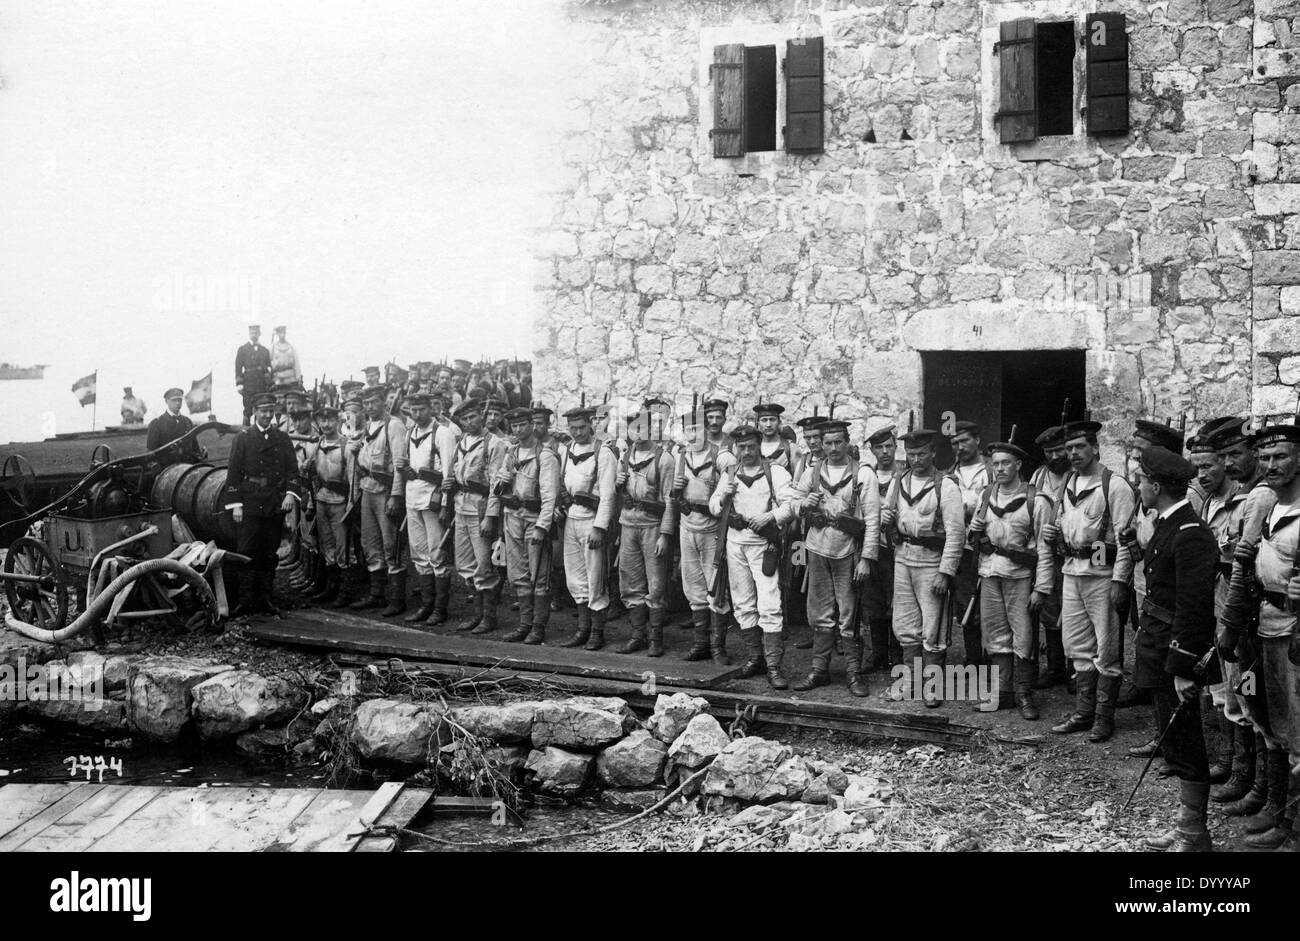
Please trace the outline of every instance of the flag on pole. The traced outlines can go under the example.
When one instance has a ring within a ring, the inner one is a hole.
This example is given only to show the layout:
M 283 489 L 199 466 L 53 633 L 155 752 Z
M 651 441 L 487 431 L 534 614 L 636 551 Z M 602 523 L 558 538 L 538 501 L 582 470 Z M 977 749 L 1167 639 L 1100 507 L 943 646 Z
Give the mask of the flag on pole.
M 191 390 L 186 396 L 187 407 L 190 414 L 209 411 L 211 407 L 213 374 L 210 372 L 207 376 L 193 382 Z
M 79 405 L 83 407 L 88 404 L 94 404 L 96 401 L 97 371 L 76 381 L 71 388 L 72 392 L 76 395 Z

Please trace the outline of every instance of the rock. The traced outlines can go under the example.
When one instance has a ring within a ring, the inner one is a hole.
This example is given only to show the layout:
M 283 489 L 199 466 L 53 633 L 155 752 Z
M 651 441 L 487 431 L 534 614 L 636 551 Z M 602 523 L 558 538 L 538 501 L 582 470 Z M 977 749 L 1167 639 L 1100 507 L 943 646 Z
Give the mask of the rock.
M 811 782 L 801 795 L 800 800 L 809 804 L 823 805 L 831 802 L 832 793 L 826 775 L 819 775 L 813 777 Z
M 715 718 L 709 715 L 701 714 L 692 718 L 681 735 L 674 740 L 668 751 L 668 759 L 675 768 L 696 769 L 719 754 L 727 746 L 730 740 Z
M 266 677 L 248 670 L 231 670 L 218 675 L 193 687 L 191 693 L 193 701 L 192 710 L 200 735 L 206 739 L 229 737 L 254 728 L 277 724 L 291 718 L 301 710 L 307 699 L 305 691 L 281 677 Z
M 675 693 L 671 695 L 661 694 L 657 697 L 653 713 L 648 721 L 648 728 L 651 734 L 660 741 L 666 744 L 672 744 L 686 729 L 691 720 L 697 716 L 708 712 L 709 704 L 703 697 L 693 697 L 683 693 Z
M 527 745 L 507 745 L 487 748 L 483 750 L 483 756 L 490 766 L 513 779 L 522 774 L 525 769 L 526 763 L 531 750 Z
M 167 742 L 177 740 L 192 718 L 192 689 L 203 682 L 233 667 L 176 657 L 146 657 L 130 665 L 128 676 L 127 718 L 131 728 L 151 739 Z
M 728 819 L 725 826 L 734 828 L 739 827 L 762 829 L 781 823 L 791 815 L 792 809 L 786 804 L 777 804 L 769 805 L 755 804 L 745 808 Z
M 328 715 L 342 700 L 332 697 L 327 697 L 313 704 L 310 711 L 313 716 L 320 717 Z
M 831 793 L 837 795 L 843 794 L 849 785 L 849 776 L 836 765 L 829 762 L 818 760 L 812 760 L 807 763 L 811 773 L 815 776 L 824 776 L 827 780 L 827 784 Z
M 617 810 L 631 812 L 638 812 L 646 810 L 656 805 L 667 796 L 668 790 L 664 786 L 655 788 L 610 788 L 603 791 L 601 795 L 601 803 Z
M 594 760 L 592 755 L 572 752 L 555 746 L 547 746 L 543 749 L 533 750 L 528 757 L 525 768 L 535 775 L 535 783 L 541 790 L 562 795 L 571 795 L 583 789 L 589 776 Z
M 422 764 L 450 739 L 439 711 L 432 707 L 413 703 L 386 699 L 377 699 L 363 702 L 356 711 L 351 735 L 353 743 L 364 758 L 406 764 Z
M 805 813 L 792 815 L 780 824 L 791 832 L 824 840 L 837 837 L 854 829 L 854 820 L 852 815 L 838 808 L 810 810 Z
M 598 755 L 596 768 L 598 777 L 604 784 L 615 787 L 636 787 L 654 784 L 661 778 L 668 747 L 645 730 L 636 730 L 623 739 L 607 747 Z
M 32 640 L 16 632 L 0 627 L 0 684 L 8 679 L 7 674 L 12 671 L 14 678 L 18 677 L 18 668 L 43 664 L 59 656 L 59 648 L 55 645 Z
M 527 742 L 531 735 L 538 703 L 532 702 L 517 702 L 498 705 L 483 705 L 458 708 L 451 711 L 450 718 L 463 726 L 470 734 L 501 743 Z
M 291 750 L 296 754 L 314 754 L 319 745 L 311 738 L 312 728 L 310 722 L 298 721 L 284 727 L 256 729 L 239 734 L 235 740 L 236 748 L 247 754 L 260 759 L 284 758 Z M 299 753 L 299 746 L 311 746 L 303 749 Z
M 569 699 L 537 703 L 531 734 L 532 745 L 537 748 L 553 745 L 586 749 L 600 748 L 619 739 L 636 725 L 636 718 L 624 700 L 613 697 L 576 697 Z
M 713 794 L 764 803 L 776 800 L 799 798 L 813 780 L 803 758 L 793 755 L 789 747 L 761 738 L 750 736 L 731 742 L 720 752 L 710 768 L 704 782 L 703 793 Z
M 884 806 L 885 799 L 892 793 L 892 789 L 873 778 L 860 775 L 849 775 L 849 785 L 844 792 L 840 804 L 842 809 L 849 811 L 876 809 Z

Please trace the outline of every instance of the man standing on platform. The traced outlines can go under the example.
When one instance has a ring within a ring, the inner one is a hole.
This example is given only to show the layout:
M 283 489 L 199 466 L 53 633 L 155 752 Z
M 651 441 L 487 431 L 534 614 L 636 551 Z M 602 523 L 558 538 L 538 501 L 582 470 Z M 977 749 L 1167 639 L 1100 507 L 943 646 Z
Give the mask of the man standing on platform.
M 517 629 L 505 637 L 506 641 L 537 645 L 544 643 L 550 613 L 551 535 L 559 493 L 559 461 L 555 451 L 540 442 L 534 432 L 532 410 L 519 407 L 509 411 L 506 417 L 514 442 L 508 446 L 496 473 L 486 515 L 492 518 L 504 518 L 503 529 L 507 572 L 519 604 L 519 621 Z
M 1129 484 L 1101 464 L 1097 435 L 1102 425 L 1086 420 L 1069 422 L 1065 427 L 1065 447 L 1072 467 L 1053 523 L 1042 530 L 1039 537 L 1054 545 L 1059 539 L 1065 558 L 1063 571 L 1062 624 L 1066 656 L 1073 660 L 1076 673 L 1076 707 L 1072 715 L 1051 730 L 1060 734 L 1089 730 L 1089 741 L 1106 742 L 1114 732 L 1114 716 L 1122 672 L 1119 632 L 1125 628 L 1120 615 L 1131 601 L 1130 579 L 1132 563 L 1128 547 L 1120 543 L 1118 537 L 1135 516 L 1136 501 Z
M 600 650 L 604 644 L 604 631 L 609 605 L 607 553 L 609 528 L 613 510 L 617 459 L 612 449 L 595 438 L 595 409 L 580 407 L 564 412 L 572 442 L 560 454 L 563 501 L 568 504 L 563 541 L 564 568 L 569 591 L 578 610 L 578 632 L 559 646 Z
M 280 325 L 274 328 L 274 339 L 270 349 L 272 377 L 273 384 L 287 386 L 300 387 L 302 383 L 302 371 L 295 348 L 286 340 L 287 326 Z
M 738 460 L 736 468 L 723 474 L 710 500 L 710 512 L 720 517 L 724 500 L 730 496 L 733 502 L 727 523 L 731 528 L 726 545 L 728 576 L 735 615 L 742 632 L 760 629 L 770 686 L 778 690 L 788 689 L 789 684 L 782 670 L 784 646 L 778 564 L 779 529 L 794 516 L 796 510 L 790 476 L 784 469 L 767 465 L 759 456 L 760 433 L 753 426 L 743 426 L 731 434 Z
M 367 419 L 360 433 L 350 442 L 349 449 L 355 470 L 359 477 L 361 529 L 361 540 L 370 577 L 370 594 L 351 603 L 354 611 L 384 606 L 381 616 L 390 617 L 405 611 L 405 570 L 400 550 L 399 524 L 404 515 L 403 483 L 395 471 L 394 456 L 403 445 L 405 430 L 400 419 L 390 416 L 386 410 L 387 387 L 380 385 L 367 388 L 361 396 Z
M 970 421 L 957 421 L 950 443 L 955 457 L 953 475 L 959 484 L 964 508 L 965 524 L 969 525 L 977 506 L 990 481 L 988 468 L 982 457 L 981 434 L 978 424 Z M 957 574 L 953 584 L 953 610 L 958 618 L 963 617 L 975 593 L 978 577 L 979 560 L 977 554 L 968 547 L 963 550 Z M 983 650 L 979 608 L 977 604 L 963 628 L 963 643 L 966 664 L 983 665 L 986 661 Z
M 870 694 L 861 670 L 862 645 L 858 630 L 860 585 L 881 578 L 878 567 L 880 494 L 874 470 L 848 458 L 848 423 L 829 419 L 820 428 L 826 461 L 813 463 L 795 485 L 794 496 L 807 524 L 805 540 L 808 570 L 807 619 L 813 631 L 813 667 L 807 677 L 793 684 L 793 690 L 802 691 L 829 684 L 829 669 L 837 631 L 846 654 L 846 686 L 854 697 L 864 697 Z
M 1050 496 L 1023 482 L 1020 469 L 1027 454 L 1012 442 L 997 442 L 988 447 L 994 478 L 982 498 L 970 527 L 979 563 L 982 642 L 997 673 L 998 700 L 978 707 L 985 711 L 1017 705 L 1024 720 L 1038 720 L 1039 712 L 1032 696 L 1038 668 L 1035 616 L 1052 591 L 1053 551 L 1037 537 L 1044 526 L 1051 522 L 1053 507 Z
M 1052 592 L 1042 603 L 1038 610 L 1037 620 L 1044 647 L 1047 665 L 1034 684 L 1034 690 L 1046 689 L 1068 682 L 1072 668 L 1065 656 L 1062 638 L 1061 605 L 1063 578 L 1061 562 L 1053 549 L 1051 554 L 1053 578 Z M 1061 501 L 1063 488 L 1070 471 L 1070 464 L 1064 448 L 1064 426 L 1052 426 L 1039 434 L 1034 443 L 1043 451 L 1044 462 L 1034 473 L 1030 482 L 1037 492 L 1047 495 L 1054 509 Z
M 280 614 L 273 603 L 272 588 L 285 514 L 291 510 L 301 494 L 296 460 L 292 445 L 287 436 L 272 426 L 274 396 L 264 393 L 252 400 L 255 422 L 236 437 L 229 456 L 225 492 L 225 508 L 231 511 L 238 533 L 236 551 L 251 558 L 240 577 L 240 600 L 232 616 L 239 617 L 255 613 Z
M 674 465 L 671 453 L 652 440 L 653 414 L 647 405 L 628 427 L 630 452 L 627 456 L 626 470 L 620 470 L 614 485 L 623 493 L 620 516 L 620 543 L 618 566 L 621 599 L 627 610 L 633 634 L 618 650 L 621 654 L 646 650 L 649 657 L 662 657 L 666 588 L 672 541 L 675 535 L 675 514 L 671 511 L 669 494 L 674 476 Z
M 915 697 L 916 681 L 925 666 L 944 667 L 953 612 L 952 588 L 965 542 L 965 518 L 961 491 L 955 479 L 934 467 L 934 430 L 920 429 L 902 436 L 909 470 L 891 483 L 881 515 L 882 529 L 891 534 L 896 546 L 893 597 L 894 630 L 902 650 L 905 681 L 890 696 L 897 701 Z M 926 707 L 937 707 L 941 702 L 936 696 L 924 695 Z
M 450 598 L 452 567 L 444 542 L 444 530 L 441 517 L 444 477 L 453 462 L 456 440 L 453 430 L 434 421 L 434 398 L 419 392 L 407 398 L 413 424 L 396 447 L 395 470 L 402 481 L 411 564 L 415 572 L 421 605 L 403 618 L 404 623 L 416 624 L 427 621 L 431 626 L 445 623 Z
M 120 409 L 122 424 L 126 426 L 134 426 L 143 425 L 145 416 L 148 409 L 146 404 L 135 396 L 132 387 L 124 387 L 124 396 Z
M 260 344 L 260 326 L 250 325 L 248 329 L 249 341 L 238 349 L 235 366 L 235 383 L 237 391 L 242 395 L 244 405 L 243 424 L 248 425 L 253 409 L 253 399 L 271 389 L 271 359 L 269 350 Z
M 463 432 L 453 453 L 450 486 L 444 486 L 443 527 L 454 525 L 455 566 L 458 573 L 473 591 L 472 612 L 470 619 L 459 625 L 457 631 L 478 634 L 492 633 L 498 628 L 496 593 L 500 576 L 491 559 L 496 521 L 486 515 L 490 495 L 489 482 L 504 453 L 504 441 L 486 433 L 483 426 L 486 402 L 481 399 L 468 399 L 454 412 Z M 455 498 L 450 504 L 445 498 L 450 494 Z
M 863 589 L 864 610 L 863 616 L 867 619 L 870 633 L 871 652 L 862 669 L 867 672 L 883 669 L 901 662 L 901 650 L 892 630 L 893 584 L 894 580 L 894 546 L 882 525 L 880 531 L 878 560 L 881 577 L 868 580 Z M 890 485 L 904 472 L 896 460 L 897 445 L 896 426 L 890 423 L 872 433 L 866 440 L 875 461 L 875 472 L 879 497 L 879 504 L 883 507 Z

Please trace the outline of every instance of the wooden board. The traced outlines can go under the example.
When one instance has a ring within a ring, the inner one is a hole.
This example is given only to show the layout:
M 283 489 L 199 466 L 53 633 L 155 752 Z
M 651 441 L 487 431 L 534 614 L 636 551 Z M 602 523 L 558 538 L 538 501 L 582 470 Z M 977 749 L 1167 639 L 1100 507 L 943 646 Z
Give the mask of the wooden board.
M 489 637 L 434 633 L 375 621 L 347 613 L 314 609 L 293 610 L 278 621 L 250 622 L 247 635 L 264 641 L 429 661 L 495 667 L 641 683 L 652 673 L 656 686 L 713 689 L 739 673 L 740 665 L 721 667 L 709 661 L 690 663 L 671 657 L 649 658 L 642 654 L 624 655 L 605 650 L 591 651 L 546 645 L 533 646 L 509 643 Z
M 350 851 L 362 844 L 364 826 L 376 821 L 404 827 L 433 795 L 428 789 L 408 789 L 396 781 L 373 791 L 239 787 L 198 788 L 87 784 L 28 785 L 12 784 L 0 788 L 0 846 L 9 851 L 165 851 L 212 852 L 285 851 L 299 852 Z M 366 838 L 364 851 L 392 851 L 396 839 Z

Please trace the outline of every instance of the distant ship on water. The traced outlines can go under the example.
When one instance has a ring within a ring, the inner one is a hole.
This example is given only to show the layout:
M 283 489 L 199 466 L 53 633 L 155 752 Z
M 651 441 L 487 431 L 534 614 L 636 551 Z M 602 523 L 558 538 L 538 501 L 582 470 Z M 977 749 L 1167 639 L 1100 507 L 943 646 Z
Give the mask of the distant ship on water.
M 48 364 L 41 364 L 25 367 L 5 362 L 0 364 L 0 380 L 43 380 L 44 371 Z

